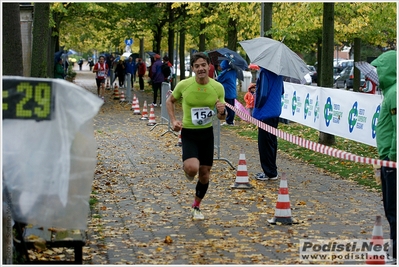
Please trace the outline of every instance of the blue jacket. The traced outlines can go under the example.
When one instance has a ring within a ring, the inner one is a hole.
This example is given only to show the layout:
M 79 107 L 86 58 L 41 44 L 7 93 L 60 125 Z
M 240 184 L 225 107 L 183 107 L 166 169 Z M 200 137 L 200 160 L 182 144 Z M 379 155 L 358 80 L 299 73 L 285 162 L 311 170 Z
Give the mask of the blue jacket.
M 158 60 L 157 59 L 153 64 L 151 69 L 152 73 L 152 75 L 151 79 L 153 83 L 161 83 L 165 81 L 164 75 L 163 74 L 161 70 L 162 62 L 159 58 Z
M 127 61 L 126 64 L 126 73 L 129 73 L 133 75 L 136 72 L 137 68 L 136 64 L 133 60 L 132 62 Z
M 221 83 L 223 85 L 225 92 L 225 99 L 236 99 L 237 97 L 236 83 L 237 75 L 236 71 L 230 68 L 230 67 L 227 60 L 223 60 L 220 65 L 222 69 L 222 71 L 217 78 L 217 81 Z
M 266 119 L 278 117 L 280 116 L 282 109 L 281 101 L 281 97 L 284 91 L 283 76 L 280 76 L 261 67 L 261 70 L 256 85 L 255 100 L 255 104 L 253 112 L 253 117 L 261 121 Z

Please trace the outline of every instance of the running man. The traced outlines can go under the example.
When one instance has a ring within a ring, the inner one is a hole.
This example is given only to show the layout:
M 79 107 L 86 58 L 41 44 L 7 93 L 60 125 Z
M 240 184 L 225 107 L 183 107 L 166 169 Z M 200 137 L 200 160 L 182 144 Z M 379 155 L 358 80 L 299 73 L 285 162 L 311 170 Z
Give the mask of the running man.
M 104 101 L 105 89 L 105 82 L 107 77 L 108 69 L 109 69 L 107 63 L 105 63 L 105 57 L 100 55 L 99 60 L 94 66 L 93 73 L 96 73 L 96 80 L 98 96 Z M 100 86 L 101 88 L 101 94 L 100 91 Z
M 204 217 L 200 209 L 200 204 L 206 193 L 209 185 L 210 171 L 213 164 L 214 148 L 214 139 L 212 123 L 213 116 L 216 112 L 219 120 L 225 120 L 226 114 L 224 95 L 224 89 L 222 84 L 208 77 L 210 60 L 206 54 L 202 53 L 196 53 L 192 55 L 191 66 L 195 76 L 186 79 L 179 82 L 167 100 L 166 105 L 172 127 L 174 131 L 181 131 L 182 151 L 183 168 L 186 178 L 192 182 L 198 173 L 198 181 L 195 190 L 195 195 L 192 209 L 193 219 L 203 221 Z M 177 120 L 175 116 L 174 104 L 182 97 L 183 121 Z

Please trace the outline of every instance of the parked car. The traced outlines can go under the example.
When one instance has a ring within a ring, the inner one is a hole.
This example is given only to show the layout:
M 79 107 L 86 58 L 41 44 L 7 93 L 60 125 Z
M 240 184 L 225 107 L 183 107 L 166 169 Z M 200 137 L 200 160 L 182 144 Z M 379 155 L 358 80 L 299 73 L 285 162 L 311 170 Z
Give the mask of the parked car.
M 317 71 L 315 67 L 311 65 L 307 65 L 308 69 L 309 69 L 309 73 L 312 79 L 312 82 L 315 83 L 317 82 Z
M 339 68 L 338 67 L 334 67 L 333 70 L 333 82 L 335 85 L 336 79 L 340 76 L 340 72 L 341 72 Z
M 342 88 L 342 87 L 347 90 L 350 88 L 353 88 L 354 68 L 349 66 L 339 73 L 339 75 L 335 81 L 335 87 L 338 88 Z M 360 84 L 362 87 L 365 82 L 365 77 L 363 73 L 361 73 Z

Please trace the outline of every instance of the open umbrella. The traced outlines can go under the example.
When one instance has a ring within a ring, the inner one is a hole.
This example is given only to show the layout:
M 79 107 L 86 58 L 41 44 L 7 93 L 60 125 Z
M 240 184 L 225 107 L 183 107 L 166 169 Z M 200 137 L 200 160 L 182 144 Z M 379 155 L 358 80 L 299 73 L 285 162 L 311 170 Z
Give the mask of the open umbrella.
M 157 53 L 150 51 L 145 52 L 151 57 L 154 57 L 156 54 Z
M 77 52 L 71 49 L 69 49 L 67 53 L 67 55 L 76 54 L 77 54 Z
M 355 66 L 367 77 L 377 85 L 379 85 L 379 81 L 377 72 L 376 67 L 372 66 L 370 63 L 363 61 L 359 61 L 361 62 L 355 62 Z
M 238 67 L 242 70 L 246 70 L 248 67 L 248 65 L 244 58 L 238 54 L 238 53 L 227 48 L 221 48 L 207 52 L 208 55 L 211 61 L 214 65 L 219 61 L 226 59 L 231 63 Z
M 304 77 L 309 71 L 305 62 L 295 53 L 283 43 L 266 37 L 259 37 L 252 39 L 239 42 L 246 52 L 252 63 L 264 68 L 278 75 L 299 79 L 300 81 L 304 81 Z
M 248 69 L 253 70 L 260 70 L 260 67 L 258 65 L 254 64 L 250 63 L 252 64 L 249 64 Z

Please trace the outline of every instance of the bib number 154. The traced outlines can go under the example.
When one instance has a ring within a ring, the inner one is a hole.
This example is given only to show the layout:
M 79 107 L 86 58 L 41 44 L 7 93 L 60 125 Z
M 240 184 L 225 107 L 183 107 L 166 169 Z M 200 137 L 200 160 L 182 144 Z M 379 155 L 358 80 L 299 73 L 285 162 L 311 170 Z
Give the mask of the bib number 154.
M 214 111 L 212 110 L 208 107 L 205 107 L 201 108 L 192 108 L 191 111 L 191 115 L 192 121 L 194 125 L 202 125 L 207 124 L 212 121 L 212 116 L 214 115 Z

